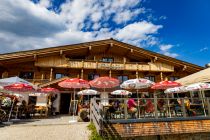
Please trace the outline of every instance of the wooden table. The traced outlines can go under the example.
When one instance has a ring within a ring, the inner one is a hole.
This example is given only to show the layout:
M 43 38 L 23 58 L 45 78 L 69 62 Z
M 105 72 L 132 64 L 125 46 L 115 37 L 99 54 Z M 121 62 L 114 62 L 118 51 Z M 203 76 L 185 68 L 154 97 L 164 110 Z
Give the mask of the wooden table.
M 48 107 L 46 106 L 35 106 L 35 108 L 36 112 L 40 112 L 40 116 L 45 116 L 45 118 L 48 114 Z

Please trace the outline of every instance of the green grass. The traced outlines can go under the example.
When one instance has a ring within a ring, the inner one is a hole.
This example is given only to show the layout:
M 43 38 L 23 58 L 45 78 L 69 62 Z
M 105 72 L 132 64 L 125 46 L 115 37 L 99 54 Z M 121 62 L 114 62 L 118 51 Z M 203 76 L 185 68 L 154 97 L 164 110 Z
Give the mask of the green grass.
M 91 132 L 90 138 L 88 139 L 93 140 L 103 140 L 103 139 L 98 133 L 93 123 L 92 122 L 87 126 L 88 128 Z

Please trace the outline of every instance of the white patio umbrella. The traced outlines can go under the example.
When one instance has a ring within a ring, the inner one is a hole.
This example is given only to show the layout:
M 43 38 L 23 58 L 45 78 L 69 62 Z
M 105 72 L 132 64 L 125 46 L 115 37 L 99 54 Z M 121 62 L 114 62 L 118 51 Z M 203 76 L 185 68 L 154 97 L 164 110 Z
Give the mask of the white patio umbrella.
M 0 80 L 0 86 L 2 86 L 2 87 L 17 83 L 19 83 L 26 84 L 31 86 L 35 89 L 39 88 L 35 85 L 27 81 L 16 76 L 14 77 L 7 78 L 1 79 Z
M 139 78 L 137 79 L 130 79 L 123 82 L 120 86 L 121 88 L 126 89 L 142 89 L 150 87 L 155 83 L 147 79 Z
M 186 86 L 186 90 L 189 91 L 196 91 L 201 90 L 210 89 L 210 84 L 208 83 L 204 83 L 198 82 L 200 83 L 196 83 Z
M 186 89 L 186 90 L 191 92 L 194 91 L 199 91 L 200 94 L 202 99 L 201 98 L 203 109 L 204 107 L 204 114 L 206 117 L 206 113 L 204 103 L 204 94 L 203 90 L 210 89 L 210 84 L 208 83 L 204 83 L 198 82 L 200 83 L 195 83 L 187 86 Z
M 97 91 L 92 89 L 84 89 L 86 90 L 82 90 L 77 93 L 79 95 L 97 95 L 101 94 Z
M 122 97 L 122 95 L 126 96 L 127 95 L 131 95 L 132 93 L 132 92 L 125 90 L 116 90 L 112 92 L 111 91 L 111 95 L 121 95 Z
M 121 88 L 126 89 L 136 89 L 137 91 L 137 98 L 139 98 L 138 95 L 138 91 L 139 89 L 143 89 L 148 88 L 155 84 L 155 83 L 147 79 L 142 78 L 138 78 L 136 79 L 130 79 L 123 82 L 120 86 Z
M 182 93 L 187 92 L 186 87 L 185 86 L 181 86 L 179 87 L 169 88 L 164 91 L 164 93 L 168 94 L 173 93 Z
M 148 88 L 155 84 L 155 83 L 147 79 L 141 78 L 137 78 L 135 79 L 130 79 L 123 82 L 120 86 L 121 88 L 126 89 L 136 89 L 137 91 L 137 97 L 139 101 L 138 91 L 139 89 L 143 89 Z M 139 107 L 139 103 L 138 101 L 138 105 Z

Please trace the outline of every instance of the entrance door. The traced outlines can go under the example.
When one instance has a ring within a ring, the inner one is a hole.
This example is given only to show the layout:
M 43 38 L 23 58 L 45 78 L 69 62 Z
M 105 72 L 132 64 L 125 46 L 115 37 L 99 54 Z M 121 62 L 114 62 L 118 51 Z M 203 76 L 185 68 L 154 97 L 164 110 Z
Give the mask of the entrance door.
M 71 94 L 61 94 L 60 103 L 60 113 L 63 114 L 68 114 L 69 112 L 69 108 L 70 104 Z

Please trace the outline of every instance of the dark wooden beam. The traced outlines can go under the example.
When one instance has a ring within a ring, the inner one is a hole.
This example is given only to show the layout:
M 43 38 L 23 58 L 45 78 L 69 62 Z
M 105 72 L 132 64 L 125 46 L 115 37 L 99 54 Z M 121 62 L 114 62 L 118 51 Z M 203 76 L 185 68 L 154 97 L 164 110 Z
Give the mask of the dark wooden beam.
M 113 47 L 113 43 L 110 43 L 107 48 L 106 47 L 105 54 L 107 54 L 108 53 L 111 47 Z
M 87 52 L 87 56 L 89 56 L 91 54 L 92 46 L 88 46 Z

